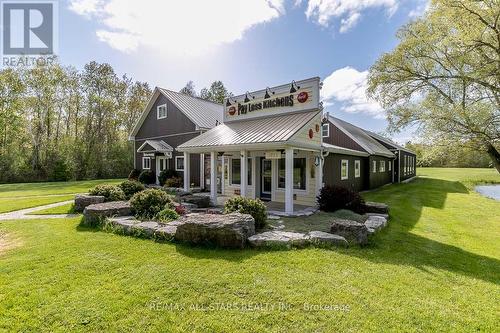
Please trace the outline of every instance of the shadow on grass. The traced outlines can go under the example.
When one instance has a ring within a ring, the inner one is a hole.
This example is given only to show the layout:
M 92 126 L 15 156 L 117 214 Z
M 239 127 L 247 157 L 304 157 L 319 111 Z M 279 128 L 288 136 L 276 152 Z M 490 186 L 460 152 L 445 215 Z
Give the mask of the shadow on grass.
M 500 285 L 500 260 L 472 253 L 455 246 L 445 244 L 414 234 L 410 232 L 421 217 L 423 208 L 430 207 L 444 210 L 447 195 L 451 193 L 458 193 L 465 194 L 469 193 L 466 187 L 460 182 L 428 178 L 420 178 L 409 184 L 399 184 L 384 188 L 367 195 L 369 200 L 385 202 L 390 206 L 390 222 L 387 228 L 374 237 L 371 247 L 375 251 L 367 252 L 361 251 L 347 252 L 347 254 L 366 259 L 375 262 L 412 266 L 425 271 L 430 267 L 449 271 L 490 282 Z

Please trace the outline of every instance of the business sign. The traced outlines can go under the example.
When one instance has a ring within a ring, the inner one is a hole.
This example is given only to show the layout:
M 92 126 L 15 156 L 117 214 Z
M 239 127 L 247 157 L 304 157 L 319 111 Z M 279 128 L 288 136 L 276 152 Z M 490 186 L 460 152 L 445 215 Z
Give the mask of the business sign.
M 278 114 L 308 110 L 313 110 L 319 108 L 319 78 L 316 77 L 291 83 L 254 92 L 247 92 L 246 94 L 229 98 L 225 102 L 224 122 L 229 122 L 238 120 L 258 118 L 259 117 L 266 117 Z
M 282 155 L 283 154 L 279 151 L 266 151 L 265 154 L 265 159 L 281 159 Z

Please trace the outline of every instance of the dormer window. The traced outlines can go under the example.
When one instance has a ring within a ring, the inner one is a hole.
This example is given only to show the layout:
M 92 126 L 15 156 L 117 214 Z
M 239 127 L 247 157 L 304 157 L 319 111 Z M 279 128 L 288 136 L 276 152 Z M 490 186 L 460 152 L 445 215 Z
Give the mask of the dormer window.
M 162 119 L 167 118 L 167 106 L 168 105 L 165 104 L 157 106 L 157 119 Z

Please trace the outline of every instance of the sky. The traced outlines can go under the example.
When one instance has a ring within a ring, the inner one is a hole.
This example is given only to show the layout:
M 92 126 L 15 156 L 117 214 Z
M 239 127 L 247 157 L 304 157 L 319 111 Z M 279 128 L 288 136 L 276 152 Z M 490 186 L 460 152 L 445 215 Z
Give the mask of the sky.
M 321 96 L 326 112 L 372 131 L 383 132 L 387 127 L 384 111 L 378 103 L 367 99 L 365 93 L 367 76 L 370 66 L 385 52 L 391 51 L 397 44 L 396 32 L 402 26 L 425 11 L 428 0 L 178 0 L 70 0 L 59 2 L 59 58 L 62 63 L 80 68 L 91 60 L 110 63 L 119 75 L 126 74 L 136 80 L 148 82 L 152 88 L 156 86 L 178 91 L 191 79 L 197 91 L 219 79 L 236 95 L 318 75 L 323 82 Z M 407 130 L 393 136 L 395 140 L 402 143 L 412 139 L 414 134 Z

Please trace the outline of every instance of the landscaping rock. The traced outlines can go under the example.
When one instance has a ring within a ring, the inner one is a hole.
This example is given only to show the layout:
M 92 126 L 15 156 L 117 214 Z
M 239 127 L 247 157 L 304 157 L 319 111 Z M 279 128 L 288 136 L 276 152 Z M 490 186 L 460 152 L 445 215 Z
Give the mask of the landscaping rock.
M 368 213 L 364 214 L 368 217 L 373 216 L 378 216 L 383 217 L 387 220 L 389 219 L 389 215 L 388 214 L 374 213 Z
M 340 219 L 334 219 L 333 223 L 331 226 L 331 233 L 339 235 L 345 238 L 350 242 L 362 245 L 367 244 L 368 240 L 368 228 L 364 224 L 356 222 L 356 221 Z
M 81 212 L 88 206 L 94 204 L 103 203 L 105 199 L 104 196 L 83 195 L 76 195 L 75 198 L 74 208 L 76 212 Z
M 186 208 L 187 212 L 191 212 L 193 209 L 197 209 L 199 207 L 195 204 L 187 202 L 183 202 L 181 205 Z
M 131 215 L 131 210 L 130 203 L 126 201 L 114 201 L 116 202 L 111 202 L 95 204 L 90 205 L 85 208 L 83 212 L 83 216 L 84 216 L 82 221 L 84 225 L 94 225 L 98 224 L 101 220 L 108 217 L 119 216 L 126 216 Z
M 372 202 L 366 202 L 365 205 L 366 211 L 367 213 L 371 213 L 388 214 L 388 205 L 384 203 Z
M 347 241 L 344 237 L 337 235 L 320 231 L 311 231 L 308 236 L 311 242 L 312 243 L 316 245 L 323 246 L 332 246 L 330 245 L 346 247 L 348 246 L 348 242 Z
M 160 224 L 154 221 L 144 221 L 138 223 L 134 225 L 134 228 L 139 231 L 141 235 L 149 238 L 153 237 L 155 233 L 159 228 L 163 226 L 163 224 Z
M 214 245 L 222 247 L 235 248 L 244 248 L 246 244 L 248 237 L 252 236 L 255 232 L 255 223 L 253 217 L 248 214 L 233 213 L 225 215 L 211 214 L 189 214 L 180 220 L 176 230 L 175 237 L 177 240 L 194 244 L 210 245 Z
M 180 197 L 181 202 L 184 202 L 194 204 L 199 208 L 208 208 L 210 205 L 210 198 L 209 196 L 197 195 L 188 195 Z
M 307 245 L 309 241 L 309 237 L 306 235 L 301 233 L 281 231 L 275 231 L 269 231 L 262 233 L 254 235 L 248 238 L 250 245 L 254 247 L 284 247 L 288 248 L 295 247 L 302 247 Z

